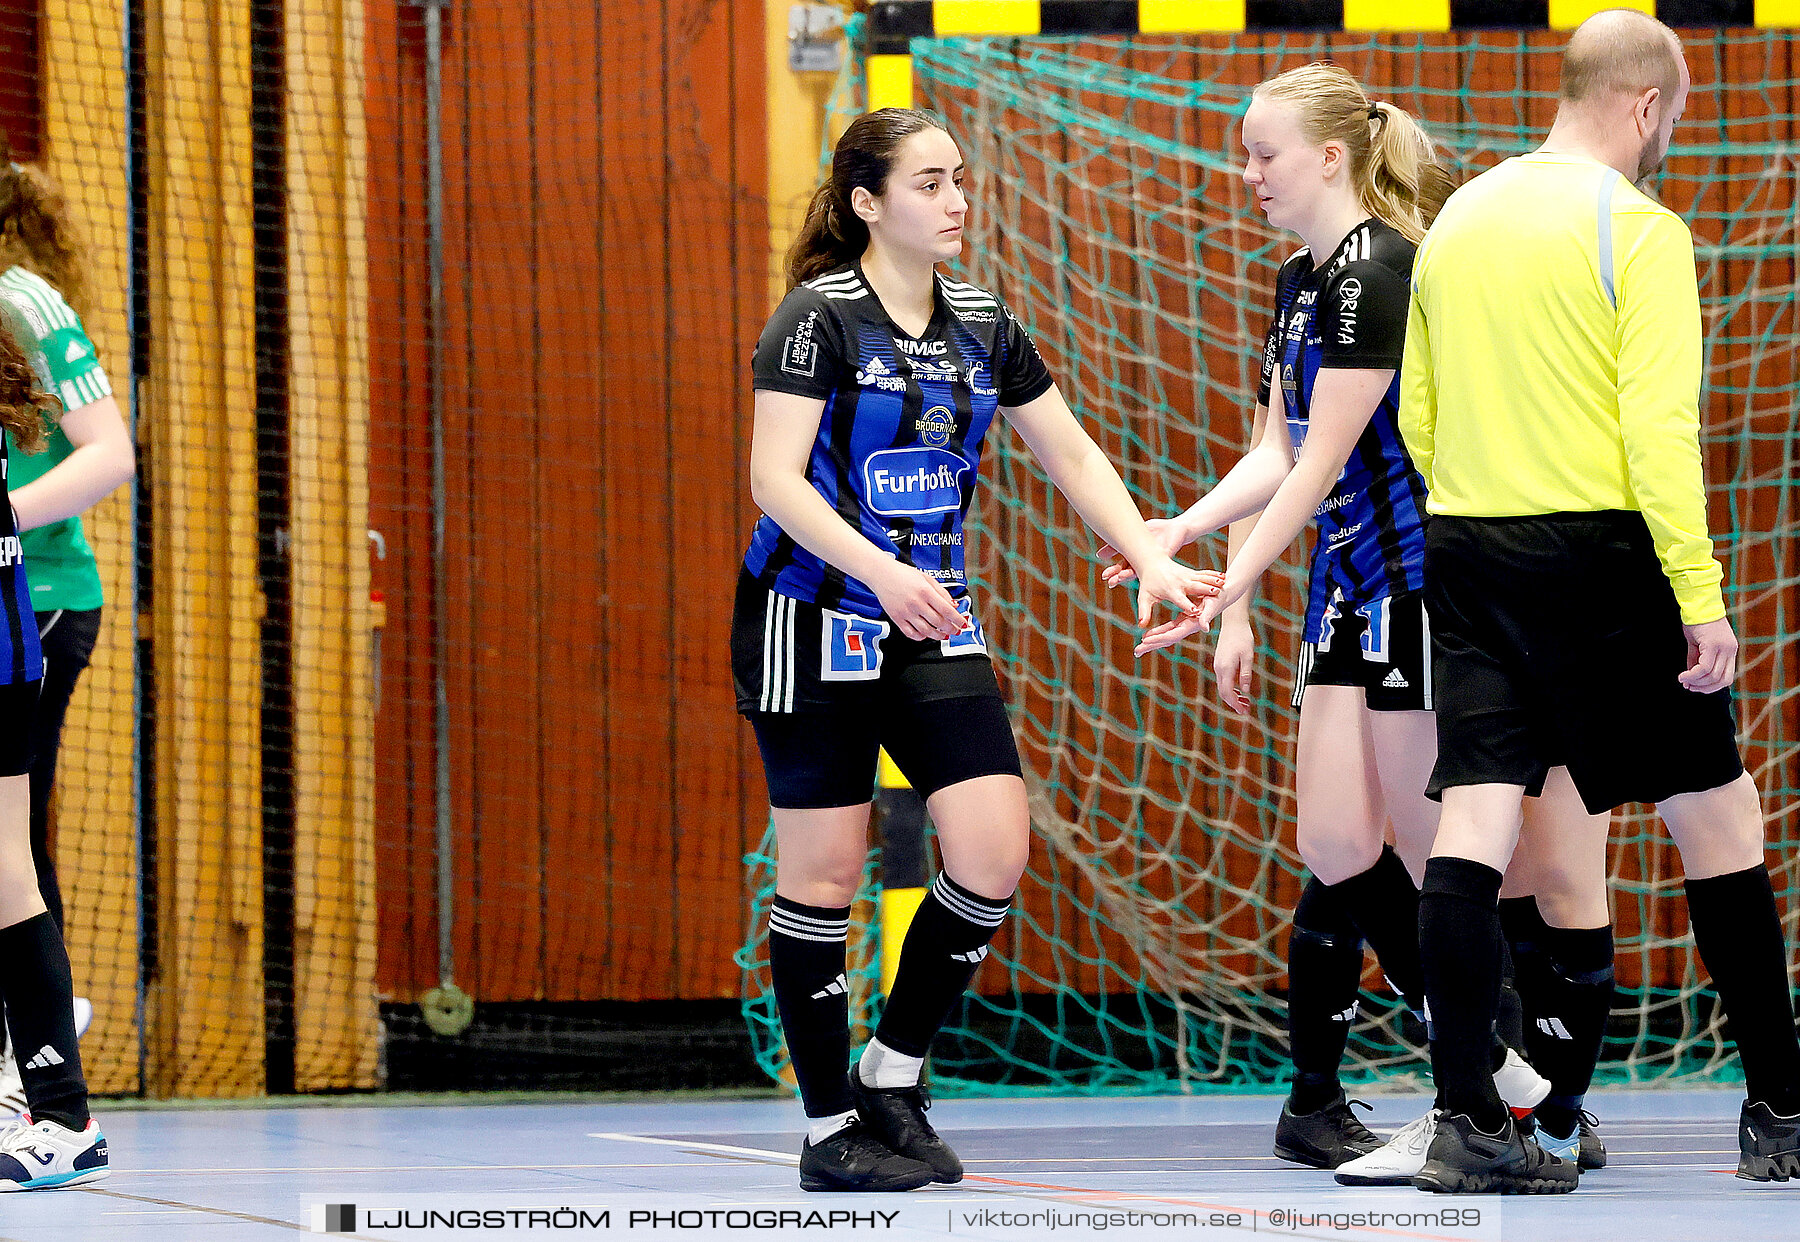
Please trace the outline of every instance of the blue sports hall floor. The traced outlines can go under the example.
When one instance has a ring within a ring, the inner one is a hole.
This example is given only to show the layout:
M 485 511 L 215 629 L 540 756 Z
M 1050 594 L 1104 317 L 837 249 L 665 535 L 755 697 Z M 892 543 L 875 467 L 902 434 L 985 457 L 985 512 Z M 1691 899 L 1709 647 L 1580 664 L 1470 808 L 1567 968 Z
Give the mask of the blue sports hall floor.
M 32 1242 L 184 1242 L 333 1232 L 351 1238 L 654 1237 L 977 1239 L 1282 1237 L 1636 1242 L 1670 1239 L 1800 1239 L 1800 1183 L 1758 1185 L 1734 1178 L 1737 1096 L 1727 1092 L 1614 1091 L 1589 1096 L 1611 1154 L 1609 1168 L 1585 1175 L 1574 1195 L 1545 1198 L 1428 1195 L 1408 1189 L 1351 1189 L 1270 1155 L 1275 1097 L 939 1101 L 931 1117 L 962 1155 L 969 1173 L 961 1185 L 883 1196 L 803 1194 L 797 1186 L 798 1105 L 784 1100 L 707 1099 L 209 1108 L 105 1108 L 99 1113 L 112 1150 L 113 1177 L 90 1188 L 0 1196 L 0 1238 Z M 1423 1096 L 1381 1096 L 1369 1118 L 1377 1130 L 1402 1126 L 1425 1107 Z

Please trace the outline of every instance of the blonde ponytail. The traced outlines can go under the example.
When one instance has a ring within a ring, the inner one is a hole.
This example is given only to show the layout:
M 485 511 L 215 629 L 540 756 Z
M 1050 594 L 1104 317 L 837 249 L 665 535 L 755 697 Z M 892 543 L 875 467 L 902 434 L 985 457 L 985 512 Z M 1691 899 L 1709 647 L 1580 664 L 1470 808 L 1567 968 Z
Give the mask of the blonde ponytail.
M 1372 115 L 1369 157 L 1356 180 L 1360 201 L 1364 209 L 1416 244 L 1422 240 L 1429 223 L 1421 213 L 1421 189 L 1423 168 L 1435 162 L 1432 144 L 1418 123 L 1406 111 L 1384 101 L 1370 105 Z

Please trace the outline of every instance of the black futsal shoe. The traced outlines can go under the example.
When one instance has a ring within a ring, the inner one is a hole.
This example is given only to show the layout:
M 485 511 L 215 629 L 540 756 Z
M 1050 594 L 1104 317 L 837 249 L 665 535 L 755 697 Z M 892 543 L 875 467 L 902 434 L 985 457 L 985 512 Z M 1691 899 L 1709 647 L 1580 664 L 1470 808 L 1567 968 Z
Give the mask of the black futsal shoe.
M 894 1151 L 929 1166 L 936 1182 L 949 1184 L 961 1181 L 965 1172 L 960 1159 L 935 1131 L 923 1114 L 932 1106 L 929 1094 L 923 1083 L 901 1088 L 878 1088 L 865 1085 L 860 1078 L 860 1066 L 852 1066 L 849 1077 L 854 1102 L 862 1121 Z
M 929 1166 L 895 1152 L 870 1131 L 859 1119 L 853 1118 L 846 1126 L 818 1144 L 804 1142 L 799 1162 L 802 1189 L 808 1191 L 871 1192 L 895 1192 L 916 1189 L 933 1181 L 933 1171 Z
M 1533 1141 L 1523 1136 L 1509 1114 L 1498 1134 L 1483 1132 L 1466 1114 L 1442 1114 L 1422 1169 L 1411 1181 L 1421 1190 L 1443 1193 L 1554 1194 L 1573 1192 L 1578 1183 L 1579 1171 L 1576 1162 L 1548 1154 Z
M 1275 1134 L 1274 1154 L 1283 1159 L 1315 1168 L 1332 1170 L 1347 1162 L 1380 1149 L 1385 1144 L 1355 1117 L 1351 1107 L 1353 1103 L 1366 1109 L 1371 1107 L 1361 1101 L 1348 1101 L 1341 1091 L 1331 1103 L 1314 1112 L 1295 1114 L 1284 1101 Z
M 1746 1180 L 1765 1181 L 1786 1181 L 1793 1177 L 1800 1177 L 1800 1115 L 1785 1116 L 1774 1113 L 1767 1103 L 1746 1103 L 1742 1107 L 1739 1124 L 1740 1158 L 1737 1176 Z
M 1595 1119 L 1584 1111 L 1581 1115 L 1579 1130 L 1578 1165 L 1581 1170 L 1588 1171 L 1604 1168 L 1607 1164 L 1608 1156 L 1607 1149 L 1595 1131 Z

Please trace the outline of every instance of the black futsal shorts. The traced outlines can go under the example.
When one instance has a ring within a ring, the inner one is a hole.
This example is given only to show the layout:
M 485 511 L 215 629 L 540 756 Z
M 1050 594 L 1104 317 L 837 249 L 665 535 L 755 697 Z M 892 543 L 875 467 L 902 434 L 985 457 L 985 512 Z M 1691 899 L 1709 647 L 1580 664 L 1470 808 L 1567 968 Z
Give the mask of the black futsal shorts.
M 888 620 L 843 613 L 774 593 L 744 572 L 738 582 L 732 629 L 732 660 L 738 710 L 751 721 L 761 751 L 772 805 L 789 810 L 859 805 L 871 801 L 879 752 L 883 747 L 922 798 L 963 781 L 986 775 L 1021 775 L 1021 765 L 982 630 L 973 618 L 963 633 L 948 640 L 910 640 Z
M 1436 797 L 1447 787 L 1487 783 L 1515 784 L 1538 796 L 1549 768 L 1566 765 L 1590 813 L 1719 787 L 1741 775 L 1731 690 L 1697 695 L 1676 680 L 1689 663 L 1679 607 L 1639 512 L 1606 511 L 1507 518 L 1433 517 L 1427 525 L 1426 596 L 1433 642 L 1439 756 L 1427 792 Z

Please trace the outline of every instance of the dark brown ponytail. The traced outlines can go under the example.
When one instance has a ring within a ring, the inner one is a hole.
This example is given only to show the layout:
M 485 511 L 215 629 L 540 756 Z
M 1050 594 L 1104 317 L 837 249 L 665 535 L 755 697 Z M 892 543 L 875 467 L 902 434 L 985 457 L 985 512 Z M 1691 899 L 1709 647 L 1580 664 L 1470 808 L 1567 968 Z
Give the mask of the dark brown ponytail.
M 867 225 L 851 208 L 851 193 L 859 186 L 878 196 L 883 193 L 898 149 L 907 137 L 930 128 L 948 130 L 943 120 L 929 113 L 912 109 L 887 108 L 864 114 L 850 124 L 834 150 L 830 174 L 814 193 L 800 231 L 788 253 L 786 267 L 790 288 L 858 259 L 870 244 Z

